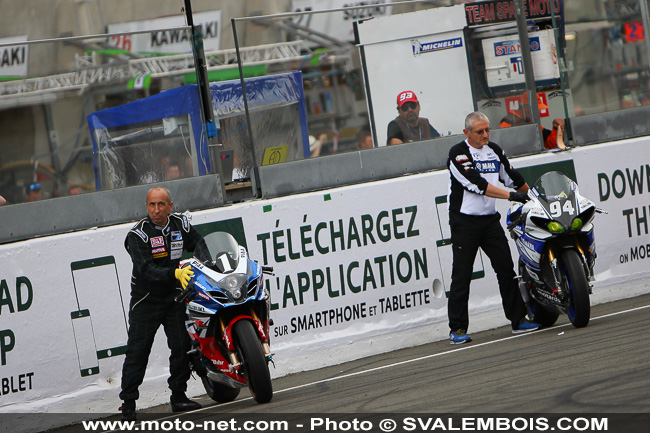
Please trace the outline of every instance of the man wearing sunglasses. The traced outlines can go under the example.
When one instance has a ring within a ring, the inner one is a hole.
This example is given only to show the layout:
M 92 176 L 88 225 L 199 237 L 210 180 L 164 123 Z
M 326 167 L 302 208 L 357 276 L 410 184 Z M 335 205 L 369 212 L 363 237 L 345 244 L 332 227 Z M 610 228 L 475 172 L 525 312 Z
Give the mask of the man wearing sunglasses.
M 33 183 L 26 187 L 26 200 L 29 202 L 38 201 L 42 199 L 42 194 L 41 187 L 40 183 Z
M 419 117 L 420 109 L 420 104 L 414 92 L 409 90 L 399 93 L 397 97 L 397 105 L 398 117 L 388 123 L 387 145 L 391 145 L 417 141 L 426 140 L 439 137 L 440 135 L 436 129 L 429 123 L 428 119 Z

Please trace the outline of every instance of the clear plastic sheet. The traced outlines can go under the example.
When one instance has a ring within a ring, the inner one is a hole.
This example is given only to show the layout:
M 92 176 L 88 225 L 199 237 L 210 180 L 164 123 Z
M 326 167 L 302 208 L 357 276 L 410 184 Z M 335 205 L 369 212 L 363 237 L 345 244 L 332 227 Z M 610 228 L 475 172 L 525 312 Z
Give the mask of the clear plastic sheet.
M 212 169 L 208 150 L 210 144 L 203 127 L 197 85 L 188 85 L 152 96 L 132 103 L 99 111 L 88 116 L 95 156 L 95 166 L 97 189 L 104 190 L 169 180 L 171 176 L 188 177 L 211 173 Z M 249 131 L 240 80 L 233 80 L 209 84 L 218 132 L 218 140 L 224 150 L 235 149 L 233 179 L 247 178 L 255 166 L 263 165 L 266 149 L 283 147 L 287 154 L 281 162 L 302 159 L 309 156 L 307 125 L 301 72 L 245 79 L 252 139 Z M 170 166 L 179 166 L 170 171 Z

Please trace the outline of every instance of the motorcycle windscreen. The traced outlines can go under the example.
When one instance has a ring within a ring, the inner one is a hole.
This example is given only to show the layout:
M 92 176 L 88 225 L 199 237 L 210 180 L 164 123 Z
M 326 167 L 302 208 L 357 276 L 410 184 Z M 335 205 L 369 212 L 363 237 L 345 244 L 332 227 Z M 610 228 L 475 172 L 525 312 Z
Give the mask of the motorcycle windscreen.
M 543 196 L 557 196 L 561 195 L 568 196 L 573 191 L 578 191 L 578 187 L 575 182 L 561 172 L 554 171 L 543 174 L 534 184 L 533 187 Z
M 224 232 L 214 232 L 205 236 L 204 239 L 210 252 L 210 255 L 216 263 L 215 264 L 220 270 L 221 273 L 226 273 L 237 268 L 239 261 L 239 246 L 237 242 L 231 234 Z

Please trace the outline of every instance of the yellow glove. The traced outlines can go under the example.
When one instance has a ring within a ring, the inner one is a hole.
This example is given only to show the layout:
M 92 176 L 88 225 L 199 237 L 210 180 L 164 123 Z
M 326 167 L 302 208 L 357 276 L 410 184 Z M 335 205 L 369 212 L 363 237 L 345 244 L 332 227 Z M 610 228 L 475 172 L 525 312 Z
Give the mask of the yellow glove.
M 190 281 L 194 274 L 190 266 L 185 266 L 187 267 L 180 268 L 175 270 L 175 276 L 181 283 L 183 289 L 186 289 Z

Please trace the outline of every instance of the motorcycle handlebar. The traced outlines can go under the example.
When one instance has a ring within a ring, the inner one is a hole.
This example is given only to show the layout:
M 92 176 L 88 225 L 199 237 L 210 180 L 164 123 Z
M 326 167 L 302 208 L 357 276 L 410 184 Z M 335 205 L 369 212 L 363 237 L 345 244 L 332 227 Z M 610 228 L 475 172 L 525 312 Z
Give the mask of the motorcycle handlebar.
M 174 298 L 176 303 L 180 303 L 184 302 L 187 298 L 193 299 L 196 295 L 196 293 L 192 284 L 190 284 L 181 294 Z M 192 296 L 192 298 L 189 297 Z
M 275 275 L 273 274 L 274 268 L 271 266 L 262 266 L 262 272 L 271 275 Z
M 525 216 L 524 214 L 520 214 L 516 219 L 507 226 L 507 230 L 511 231 L 513 229 L 523 221 L 525 220 Z

